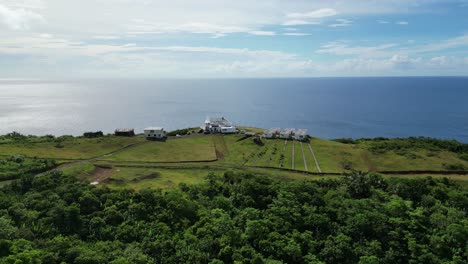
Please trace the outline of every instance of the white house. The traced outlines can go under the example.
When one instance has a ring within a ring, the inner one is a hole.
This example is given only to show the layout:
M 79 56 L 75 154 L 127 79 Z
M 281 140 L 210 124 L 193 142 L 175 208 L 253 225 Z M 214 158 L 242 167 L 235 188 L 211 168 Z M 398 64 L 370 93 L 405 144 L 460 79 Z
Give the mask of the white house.
M 224 133 L 222 134 L 236 133 L 237 131 L 236 127 L 232 125 L 232 123 L 223 117 L 219 118 L 208 118 L 206 119 L 203 127 L 202 127 L 206 132 L 213 133 Z
M 280 128 L 270 128 L 272 129 L 265 130 L 264 133 L 264 137 L 270 139 L 279 137 L 280 133 Z
M 303 141 L 307 139 L 307 129 L 300 129 L 297 131 L 296 132 L 294 136 L 296 140 Z
M 166 137 L 166 131 L 161 127 L 149 127 L 144 129 L 144 134 L 147 139 L 165 139 Z
M 294 136 L 295 132 L 295 129 L 291 128 L 288 128 L 281 130 L 280 135 L 279 135 L 281 139 L 290 139 Z

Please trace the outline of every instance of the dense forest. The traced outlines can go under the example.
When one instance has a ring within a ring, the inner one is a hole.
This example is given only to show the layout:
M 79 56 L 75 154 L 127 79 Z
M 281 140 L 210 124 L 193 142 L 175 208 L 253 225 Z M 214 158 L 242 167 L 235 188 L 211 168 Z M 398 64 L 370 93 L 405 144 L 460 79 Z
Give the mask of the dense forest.
M 468 233 L 468 191 L 446 179 L 407 179 L 397 178 L 385 179 L 377 175 L 354 172 L 339 179 L 301 182 L 285 182 L 266 177 L 227 172 L 222 176 L 208 175 L 204 184 L 190 186 L 182 184 L 178 190 L 116 190 L 84 184 L 59 172 L 51 172 L 38 177 L 27 175 L 0 190 L 0 263 L 300 263 L 466 263 L 468 259 L 467 243 Z
M 46 171 L 56 167 L 56 161 L 51 159 L 26 158 L 21 155 L 14 155 L 1 158 L 0 156 L 0 181 L 16 179 L 26 175 L 32 175 Z

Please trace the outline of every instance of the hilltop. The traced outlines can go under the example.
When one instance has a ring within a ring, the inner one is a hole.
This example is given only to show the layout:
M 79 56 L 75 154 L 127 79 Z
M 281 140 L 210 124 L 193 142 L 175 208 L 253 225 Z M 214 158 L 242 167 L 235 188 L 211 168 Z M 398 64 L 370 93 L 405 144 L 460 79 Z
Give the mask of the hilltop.
M 181 183 L 191 184 L 200 182 L 209 172 L 222 173 L 227 170 L 255 173 L 288 180 L 303 180 L 330 177 L 338 177 L 344 173 L 354 170 L 374 172 L 386 176 L 411 177 L 419 177 L 431 175 L 435 177 L 448 177 L 465 184 L 468 167 L 468 145 L 454 141 L 420 138 L 390 139 L 382 138 L 353 140 L 349 139 L 328 140 L 312 137 L 307 142 L 279 139 L 263 139 L 261 144 L 254 142 L 253 138 L 240 134 L 201 134 L 189 129 L 180 130 L 189 134 L 178 137 L 171 137 L 165 141 L 148 141 L 141 134 L 134 137 L 121 137 L 110 135 L 94 138 L 64 136 L 60 137 L 46 136 L 25 136 L 14 133 L 0 137 L 0 156 L 4 165 L 0 177 L 4 184 L 24 174 L 42 172 L 55 168 L 69 175 L 75 176 L 85 182 L 117 188 L 127 187 L 138 189 L 147 187 L 174 188 Z M 27 165 L 15 173 L 15 156 Z M 241 128 L 254 133 L 262 133 L 260 128 Z

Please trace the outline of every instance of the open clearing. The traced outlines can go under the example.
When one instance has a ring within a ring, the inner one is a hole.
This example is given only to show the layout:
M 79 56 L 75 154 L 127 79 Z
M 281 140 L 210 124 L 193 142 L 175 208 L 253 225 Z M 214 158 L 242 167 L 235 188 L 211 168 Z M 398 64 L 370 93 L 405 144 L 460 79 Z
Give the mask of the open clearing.
M 0 153 L 5 156 L 19 154 L 29 157 L 53 158 L 59 160 L 59 164 L 75 159 L 79 160 L 60 167 L 66 174 L 78 176 L 82 181 L 97 182 L 99 186 L 109 186 L 115 188 L 128 187 L 136 189 L 147 188 L 175 188 L 181 183 L 194 184 L 203 180 L 210 173 L 221 174 L 227 170 L 249 172 L 291 180 L 319 179 L 335 173 L 341 173 L 352 169 L 378 172 L 397 171 L 388 177 L 399 177 L 398 172 L 407 171 L 420 171 L 414 174 L 406 172 L 400 177 L 424 177 L 431 174 L 431 171 L 447 171 L 447 164 L 460 164 L 468 169 L 468 162 L 460 159 L 455 153 L 447 151 L 431 151 L 419 149 L 410 149 L 399 153 L 392 151 L 380 153 L 372 152 L 369 143 L 347 144 L 313 137 L 310 142 L 322 171 L 323 175 L 311 175 L 303 172 L 319 173 L 308 143 L 279 139 L 263 140 L 264 145 L 254 144 L 253 137 L 237 134 L 232 135 L 201 135 L 169 139 L 164 142 L 146 140 L 140 136 L 130 138 L 109 136 L 91 139 L 83 138 L 72 138 L 61 141 L 59 145 L 54 141 L 45 141 L 19 144 L 13 143 L 0 143 Z M 467 185 L 467 175 L 448 175 L 447 177 Z M 446 177 L 437 173 L 432 177 Z M 428 171 L 427 175 L 421 171 Z
M 145 142 L 144 137 L 126 137 L 104 136 L 106 137 L 94 138 L 68 138 L 60 142 L 53 141 L 43 142 L 34 142 L 18 143 L 0 144 L 0 155 L 15 155 L 19 154 L 28 157 L 33 157 L 57 159 L 87 159 L 101 156 L 106 154 L 123 148 L 123 147 L 138 143 Z
M 104 160 L 123 161 L 154 162 L 173 162 L 196 161 L 212 161 L 217 159 L 212 137 L 206 136 L 198 136 L 196 137 L 191 137 L 175 139 L 171 139 L 164 142 L 162 141 L 148 141 L 142 144 L 116 154 L 105 158 Z

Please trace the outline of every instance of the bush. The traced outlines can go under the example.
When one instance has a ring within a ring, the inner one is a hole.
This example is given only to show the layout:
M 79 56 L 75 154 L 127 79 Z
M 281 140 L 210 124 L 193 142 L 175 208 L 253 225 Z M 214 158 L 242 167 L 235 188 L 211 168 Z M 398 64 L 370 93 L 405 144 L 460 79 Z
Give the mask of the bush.
M 339 142 L 345 144 L 356 144 L 357 142 L 357 141 L 351 138 L 340 138 L 338 139 L 334 139 L 333 141 Z
M 185 135 L 186 135 L 193 130 L 196 130 L 196 128 L 186 128 L 184 129 L 180 129 L 171 131 L 167 133 L 167 136 Z
M 459 163 L 455 163 L 453 164 L 444 164 L 444 166 L 447 170 L 458 171 L 464 171 L 466 168 L 463 164 Z

